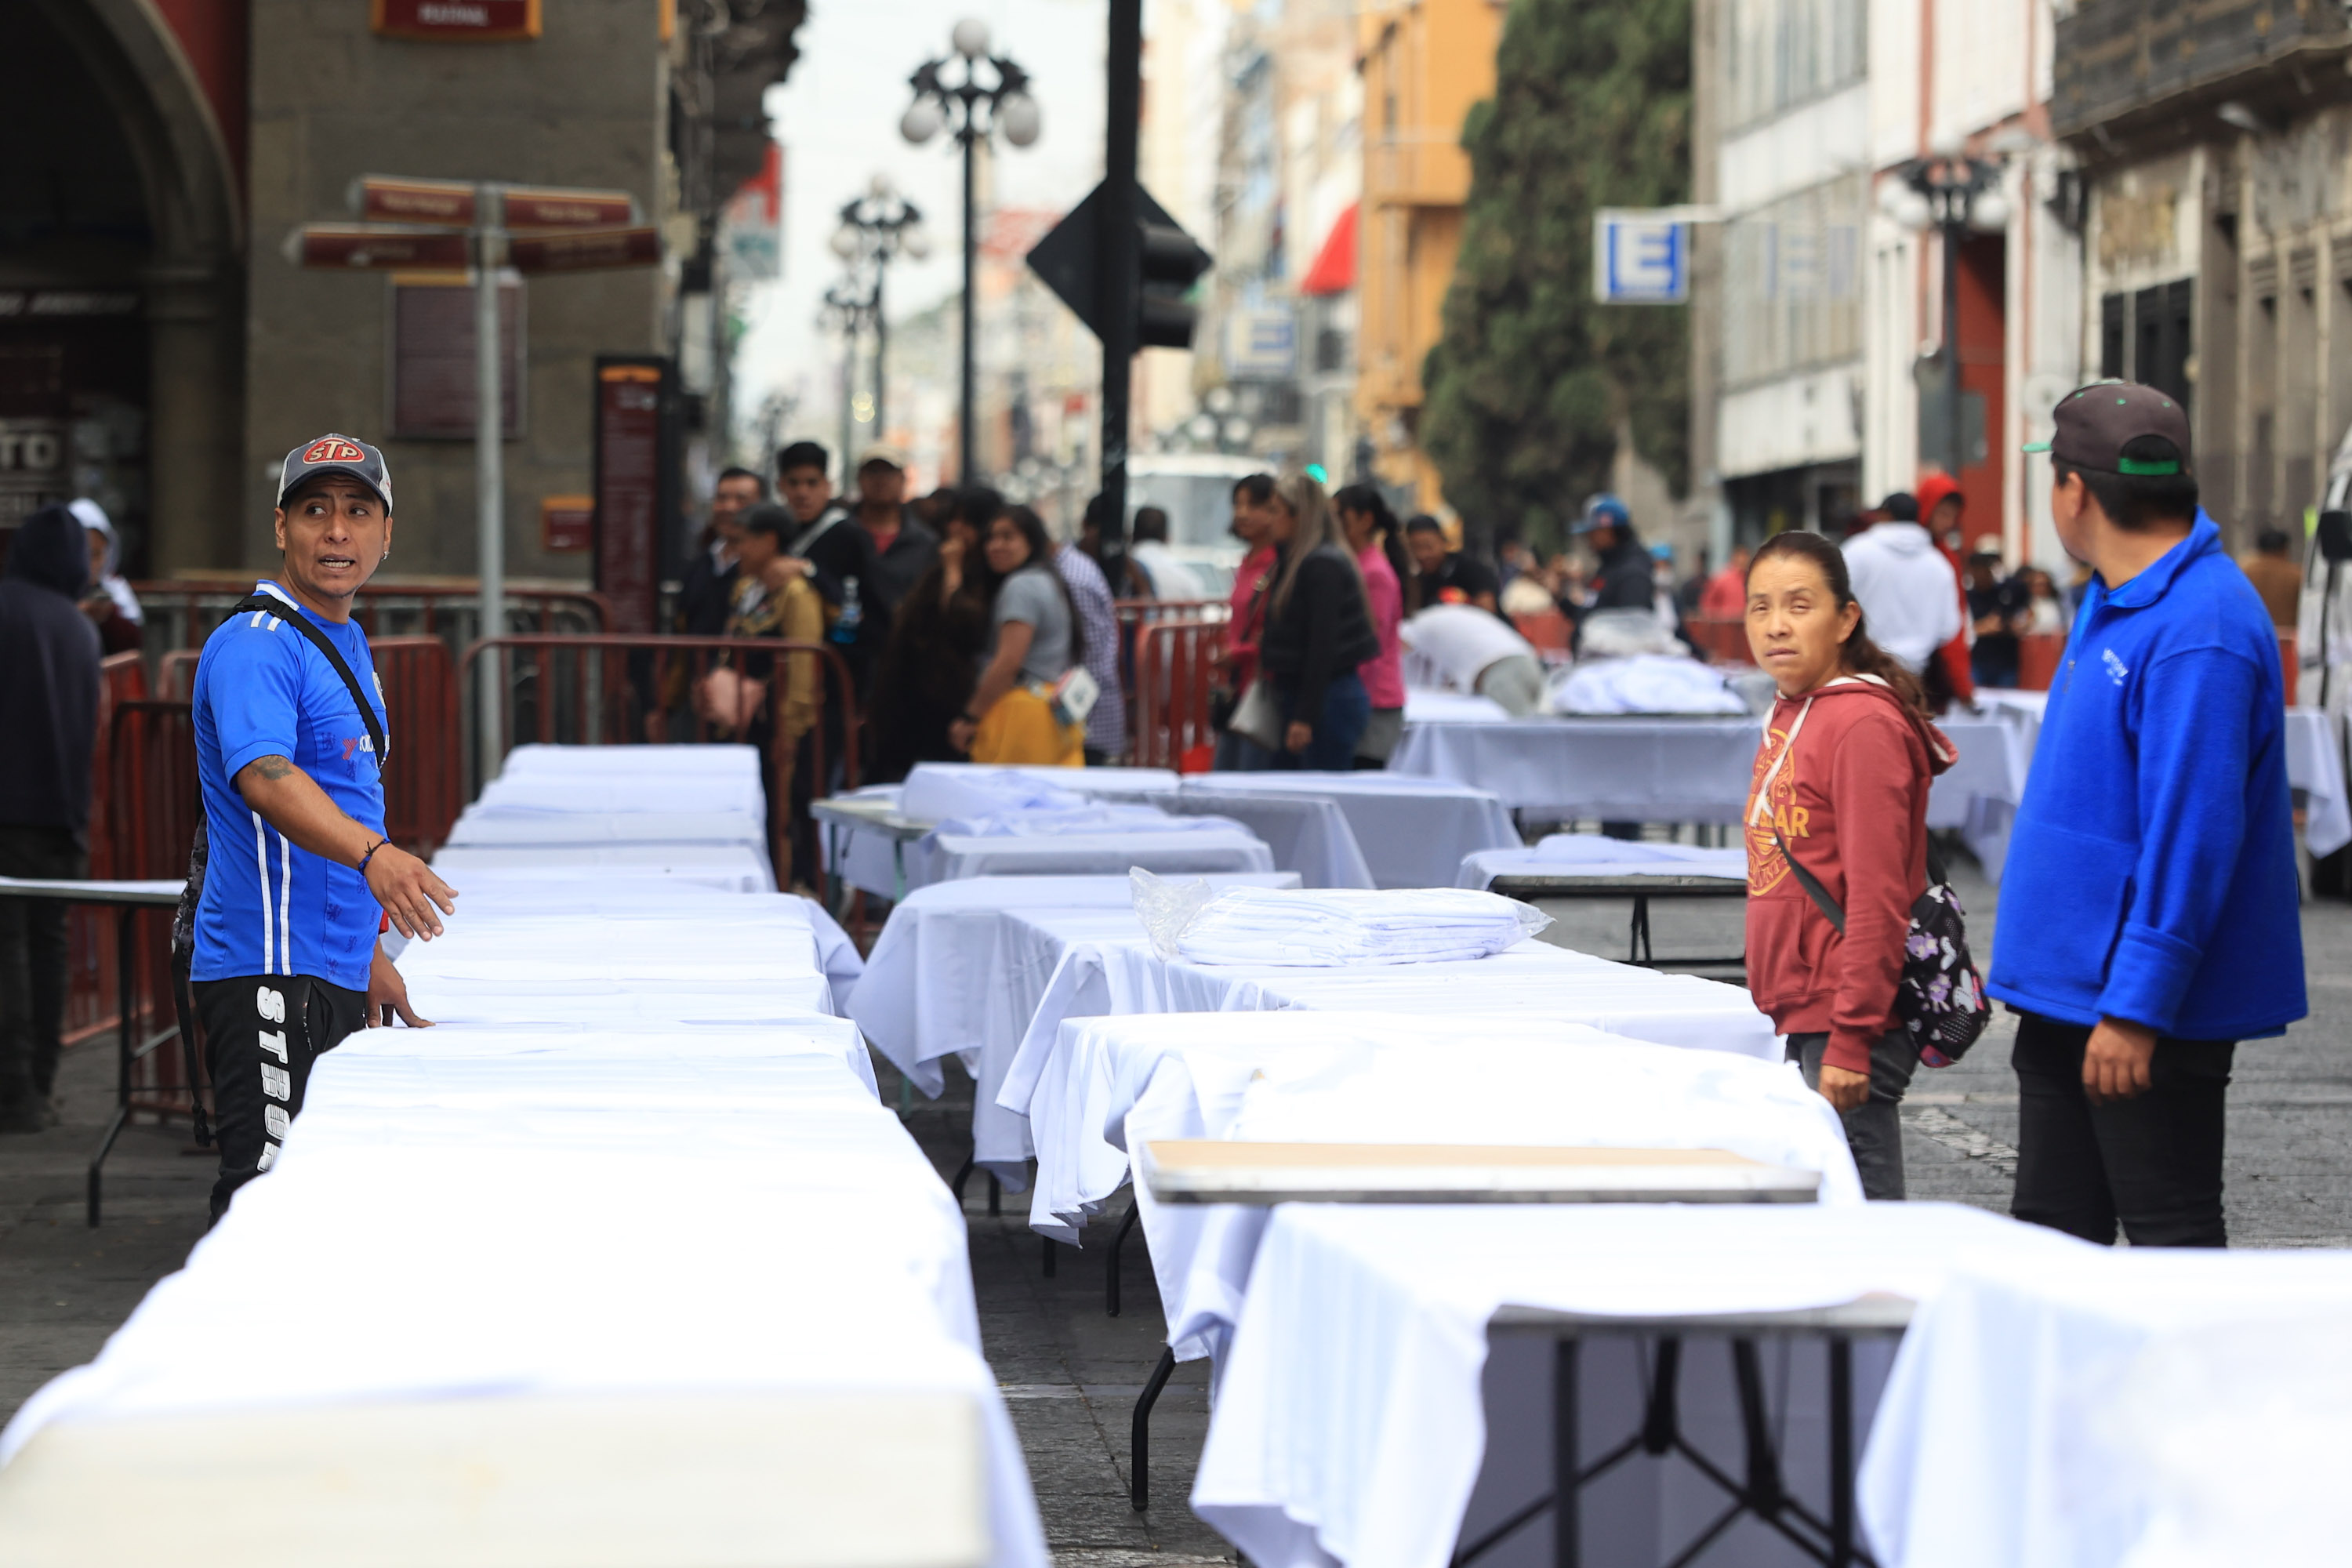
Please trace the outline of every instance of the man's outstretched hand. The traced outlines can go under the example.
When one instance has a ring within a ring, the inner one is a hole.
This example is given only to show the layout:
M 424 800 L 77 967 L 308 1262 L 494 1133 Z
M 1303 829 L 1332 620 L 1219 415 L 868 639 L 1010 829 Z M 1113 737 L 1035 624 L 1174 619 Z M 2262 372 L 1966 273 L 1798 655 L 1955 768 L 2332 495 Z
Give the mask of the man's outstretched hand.
M 427 941 L 444 932 L 440 915 L 454 915 L 457 893 L 420 858 L 387 842 L 374 851 L 365 872 L 367 886 L 402 935 Z
M 433 1027 L 432 1021 L 422 1019 L 411 1007 L 404 977 L 379 946 L 373 954 L 367 993 L 366 1021 L 368 1027 L 389 1026 L 389 1014 L 396 1014 L 402 1022 L 412 1027 Z

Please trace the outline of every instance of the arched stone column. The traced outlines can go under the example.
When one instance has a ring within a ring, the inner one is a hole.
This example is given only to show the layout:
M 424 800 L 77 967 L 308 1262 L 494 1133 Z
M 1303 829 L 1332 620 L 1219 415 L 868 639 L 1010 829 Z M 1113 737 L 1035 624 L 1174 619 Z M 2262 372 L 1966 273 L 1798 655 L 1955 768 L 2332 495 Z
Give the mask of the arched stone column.
M 139 163 L 155 245 L 144 279 L 151 350 L 149 459 L 153 571 L 242 564 L 238 464 L 242 451 L 244 311 L 243 223 L 236 173 L 219 126 L 187 58 L 152 0 L 29 0 L 81 56 L 110 102 Z

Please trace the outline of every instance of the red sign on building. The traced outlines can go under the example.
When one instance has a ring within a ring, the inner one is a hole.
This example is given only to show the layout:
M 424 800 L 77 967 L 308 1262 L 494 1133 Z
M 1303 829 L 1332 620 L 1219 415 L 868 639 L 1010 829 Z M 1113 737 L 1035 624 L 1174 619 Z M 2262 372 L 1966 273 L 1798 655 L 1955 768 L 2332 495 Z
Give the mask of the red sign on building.
M 594 504 L 593 581 L 612 608 L 611 631 L 630 635 L 656 631 L 670 437 L 667 405 L 667 362 L 654 357 L 600 357 L 596 369 L 593 473 Z
M 519 273 L 538 274 L 656 266 L 661 258 L 658 233 L 649 226 L 531 236 L 517 235 L 508 241 L 509 262 Z
M 541 34 L 541 0 L 373 0 L 372 27 L 381 36 L 436 41 L 500 41 L 534 38 Z
M 295 232 L 287 247 L 289 259 L 302 267 L 335 268 L 464 269 L 471 266 L 470 243 L 466 234 L 411 232 L 308 224 Z
M 504 192 L 503 216 L 507 228 L 518 230 L 584 230 L 619 227 L 629 225 L 635 216 L 631 197 L 625 192 L 554 188 L 509 187 Z

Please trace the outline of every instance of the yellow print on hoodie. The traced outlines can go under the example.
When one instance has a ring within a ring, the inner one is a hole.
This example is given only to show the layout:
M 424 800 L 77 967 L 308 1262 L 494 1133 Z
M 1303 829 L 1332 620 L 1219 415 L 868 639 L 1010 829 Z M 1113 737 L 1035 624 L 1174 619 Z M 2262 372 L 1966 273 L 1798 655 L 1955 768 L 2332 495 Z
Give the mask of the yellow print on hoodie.
M 1753 780 L 1744 819 L 1748 866 L 1748 891 L 1752 897 L 1771 891 L 1788 874 L 1788 863 L 1774 841 L 1774 832 L 1791 841 L 1809 837 L 1811 809 L 1795 804 L 1797 760 L 1791 755 L 1776 769 L 1772 765 L 1789 748 L 1789 735 L 1783 731 L 1768 729 L 1766 744 L 1760 747 L 1753 769 Z M 1767 790 L 1767 809 L 1759 814 L 1757 808 L 1757 789 Z

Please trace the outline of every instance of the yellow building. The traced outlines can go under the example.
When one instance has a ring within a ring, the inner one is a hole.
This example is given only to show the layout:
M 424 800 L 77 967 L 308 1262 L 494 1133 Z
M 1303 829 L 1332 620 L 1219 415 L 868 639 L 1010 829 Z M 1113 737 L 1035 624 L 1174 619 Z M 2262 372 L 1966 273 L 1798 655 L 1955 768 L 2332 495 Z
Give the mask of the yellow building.
M 1412 485 L 1423 510 L 1435 510 L 1442 500 L 1437 475 L 1421 450 L 1418 435 L 1423 359 L 1440 335 L 1442 305 L 1453 274 L 1470 180 L 1470 163 L 1459 142 L 1468 110 L 1494 92 L 1496 55 L 1506 5 L 1495 0 L 1374 0 L 1360 16 L 1360 52 L 1363 80 L 1364 172 L 1358 285 L 1360 312 L 1357 410 L 1375 443 L 1378 473 L 1389 483 Z

